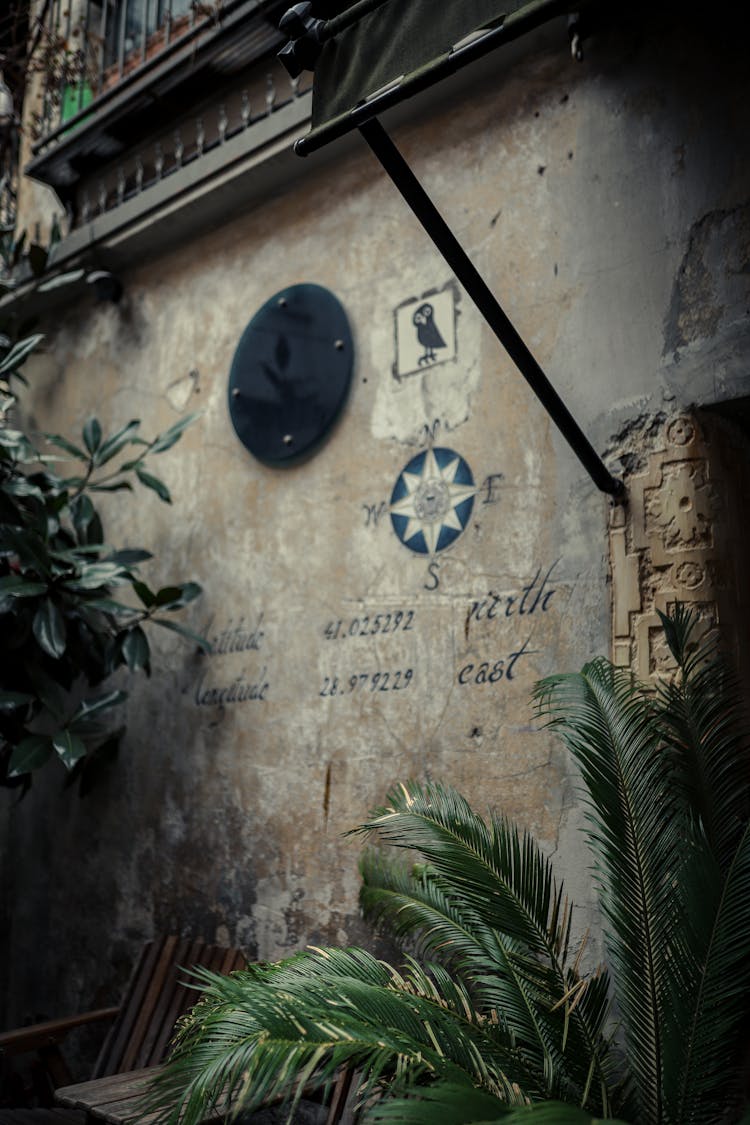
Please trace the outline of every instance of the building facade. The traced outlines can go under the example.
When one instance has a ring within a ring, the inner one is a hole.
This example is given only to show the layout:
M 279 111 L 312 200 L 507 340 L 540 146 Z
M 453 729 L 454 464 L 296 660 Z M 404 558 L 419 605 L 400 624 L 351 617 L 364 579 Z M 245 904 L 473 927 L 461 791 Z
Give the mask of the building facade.
M 73 276 L 42 303 L 31 280 L 3 302 L 5 314 L 44 310 L 45 352 L 33 363 L 24 409 L 33 429 L 73 432 L 93 413 L 112 429 L 136 416 L 154 433 L 190 410 L 201 416 L 163 463 L 175 507 L 167 513 L 155 497 L 116 496 L 104 511 L 112 543 L 148 545 L 156 557 L 153 581 L 178 574 L 205 588 L 188 621 L 214 645 L 208 656 L 170 635 L 160 636 L 151 680 L 132 684 L 120 757 L 98 789 L 80 801 L 50 768 L 22 803 L 3 802 L 3 893 L 10 908 L 0 959 L 9 1025 L 110 1000 L 117 992 L 140 940 L 165 929 L 241 945 L 252 958 L 273 959 L 309 943 L 373 943 L 357 912 L 359 841 L 346 836 L 400 779 L 432 777 L 458 786 L 479 809 L 496 806 L 534 832 L 564 874 L 582 932 L 596 916 L 573 768 L 560 744 L 536 722 L 529 694 L 538 678 L 603 654 L 649 678 L 667 670 L 656 610 L 689 600 L 709 624 L 718 619 L 741 662 L 747 627 L 745 580 L 750 226 L 747 67 L 735 28 L 688 28 L 669 10 L 644 22 L 638 9 L 608 19 L 572 58 L 563 17 L 402 107 L 388 123 L 399 145 L 612 473 L 626 482 L 627 501 L 617 504 L 596 489 L 397 193 L 356 135 L 302 161 L 290 145 L 310 127 L 309 81 L 290 82 L 276 63 L 278 5 L 246 1 L 212 14 L 180 13 L 156 50 L 158 16 L 99 35 L 97 86 L 70 90 L 63 122 L 41 106 L 42 133 L 27 156 L 28 187 L 18 209 L 26 226 L 67 211 L 65 236 L 53 252 L 52 270 Z M 352 333 L 352 377 L 345 405 L 311 455 L 280 465 L 252 456 L 231 425 L 230 371 L 244 332 L 256 312 L 302 285 L 321 286 L 337 297 Z M 94 270 L 114 274 L 123 288 L 119 302 L 97 301 L 87 278 Z

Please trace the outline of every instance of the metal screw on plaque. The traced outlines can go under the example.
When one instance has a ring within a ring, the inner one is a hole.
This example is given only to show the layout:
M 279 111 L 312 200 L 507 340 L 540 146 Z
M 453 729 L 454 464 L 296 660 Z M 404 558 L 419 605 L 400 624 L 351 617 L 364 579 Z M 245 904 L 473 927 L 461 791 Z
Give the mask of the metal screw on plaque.
M 287 305 L 287 301 L 285 297 L 280 297 L 278 301 L 279 308 L 280 307 L 285 308 Z
M 334 346 L 336 350 L 343 350 L 345 345 L 343 340 L 339 339 L 334 341 Z
M 241 392 L 239 388 L 235 387 L 232 391 L 232 395 L 235 399 L 236 398 L 240 397 Z
M 285 445 L 291 445 L 293 442 L 293 435 L 287 434 L 283 436 L 282 440 Z

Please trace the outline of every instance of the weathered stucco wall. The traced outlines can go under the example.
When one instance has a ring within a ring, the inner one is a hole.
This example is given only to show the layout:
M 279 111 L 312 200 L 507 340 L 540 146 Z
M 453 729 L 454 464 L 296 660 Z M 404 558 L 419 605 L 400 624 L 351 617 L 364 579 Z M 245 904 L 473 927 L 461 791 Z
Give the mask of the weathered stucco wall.
M 118 762 L 99 789 L 81 801 L 49 770 L 22 804 L 3 804 L 3 889 L 12 908 L 0 964 L 8 996 L 6 1023 L 111 998 L 139 941 L 156 930 L 183 930 L 242 945 L 252 957 L 273 958 L 307 943 L 371 941 L 357 917 L 357 841 L 342 838 L 399 778 L 431 776 L 455 783 L 481 808 L 494 804 L 532 829 L 560 863 L 587 924 L 593 900 L 571 769 L 559 745 L 534 724 L 529 696 L 536 678 L 609 651 L 608 501 L 596 491 L 368 152 L 359 151 L 170 255 L 129 270 L 121 305 L 71 309 L 50 331 L 48 353 L 34 367 L 29 419 L 41 429 L 71 430 L 93 412 L 111 427 L 138 415 L 153 432 L 198 407 L 203 417 L 162 463 L 176 505 L 168 511 L 152 495 L 113 497 L 107 508 L 109 537 L 118 544 L 147 545 L 158 556 L 153 577 L 195 578 L 206 589 L 189 622 L 219 644 L 208 658 L 164 634 L 151 681 L 135 682 L 124 714 L 129 730 Z M 745 60 L 673 32 L 648 39 L 632 28 L 592 42 L 580 67 L 561 52 L 540 55 L 399 131 L 400 145 L 595 445 L 636 460 L 629 432 L 648 447 L 645 418 L 747 393 L 748 105 Z M 357 360 L 351 395 L 330 440 L 305 464 L 277 471 L 252 460 L 234 436 L 227 410 L 227 378 L 234 350 L 251 315 L 279 289 L 306 280 L 331 288 L 348 311 Z M 430 560 L 407 549 L 394 532 L 388 510 L 394 484 L 409 461 L 432 443 L 461 455 L 477 485 L 471 520 L 453 545 Z M 456 356 L 394 378 L 396 309 L 435 290 L 456 312 Z M 217 693 L 239 680 L 263 698 L 216 705 Z

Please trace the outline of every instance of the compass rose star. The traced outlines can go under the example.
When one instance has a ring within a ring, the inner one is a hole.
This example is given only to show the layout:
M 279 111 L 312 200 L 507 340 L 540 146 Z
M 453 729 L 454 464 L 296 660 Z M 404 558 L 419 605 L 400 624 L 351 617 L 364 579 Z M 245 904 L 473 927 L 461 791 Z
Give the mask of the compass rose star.
M 412 459 L 403 470 L 393 490 L 390 511 L 394 529 L 403 543 L 415 552 L 432 555 L 450 545 L 463 531 L 470 517 L 476 488 L 469 466 L 458 454 L 446 448 L 431 448 Z

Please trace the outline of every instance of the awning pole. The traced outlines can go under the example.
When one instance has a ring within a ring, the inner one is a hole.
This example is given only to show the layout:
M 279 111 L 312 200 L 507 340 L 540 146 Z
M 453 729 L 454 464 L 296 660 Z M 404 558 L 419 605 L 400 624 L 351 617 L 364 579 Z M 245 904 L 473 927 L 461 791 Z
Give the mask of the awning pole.
M 612 476 L 545 375 L 543 371 L 412 171 L 379 120 L 375 117 L 361 124 L 359 130 L 371 149 L 486 321 L 563 435 L 598 488 L 614 497 L 624 497 L 624 484 Z

